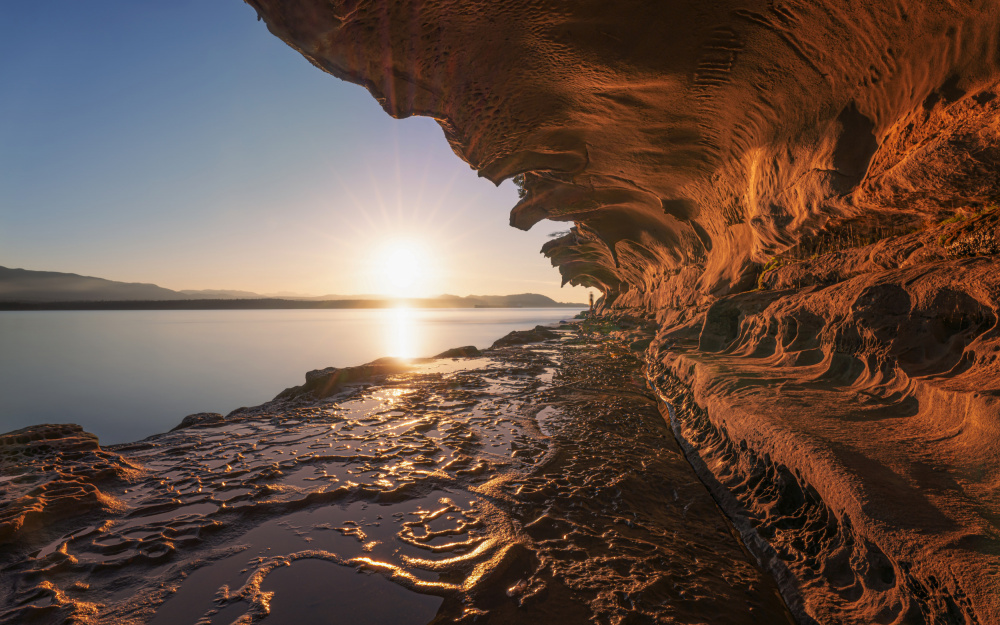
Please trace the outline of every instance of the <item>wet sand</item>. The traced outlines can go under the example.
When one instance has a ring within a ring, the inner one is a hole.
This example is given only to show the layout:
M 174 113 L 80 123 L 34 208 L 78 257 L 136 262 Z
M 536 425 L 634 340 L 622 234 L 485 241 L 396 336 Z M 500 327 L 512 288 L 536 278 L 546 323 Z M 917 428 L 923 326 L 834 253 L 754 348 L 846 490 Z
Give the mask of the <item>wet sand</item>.
M 38 473 L 51 483 L 86 483 L 104 499 L 76 501 L 76 513 L 44 515 L 46 498 L 32 495 L 41 511 L 34 522 L 13 528 L 0 553 L 0 616 L 4 622 L 225 623 L 541 623 L 792 623 L 774 582 L 758 568 L 684 457 L 643 378 L 639 354 L 616 343 L 565 328 L 548 341 L 490 349 L 477 358 L 433 360 L 366 383 L 348 385 L 332 397 L 284 399 L 100 453 L 118 469 L 99 473 Z M 39 486 L 4 460 L 6 519 L 11 519 Z M 18 463 L 22 469 L 45 462 L 53 471 L 68 453 L 50 445 Z M 88 467 L 90 449 L 75 456 Z

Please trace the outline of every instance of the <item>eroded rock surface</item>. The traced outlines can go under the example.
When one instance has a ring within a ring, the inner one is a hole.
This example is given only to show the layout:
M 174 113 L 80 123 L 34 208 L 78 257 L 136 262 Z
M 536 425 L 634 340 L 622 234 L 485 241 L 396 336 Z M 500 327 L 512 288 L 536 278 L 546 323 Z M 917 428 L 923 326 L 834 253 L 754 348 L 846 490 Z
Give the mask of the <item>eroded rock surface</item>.
M 0 545 L 7 553 L 17 553 L 19 544 L 34 535 L 45 536 L 66 519 L 119 510 L 122 504 L 106 489 L 119 487 L 141 474 L 142 469 L 116 454 L 100 449 L 97 437 L 72 424 L 45 424 L 21 429 L 0 436 Z
M 997 204 L 1000 199 L 1000 5 L 989 0 L 849 3 L 833 0 L 682 0 L 675 2 L 374 0 L 247 0 L 275 33 L 324 71 L 366 87 L 392 116 L 429 115 L 438 120 L 457 155 L 495 183 L 513 177 L 526 192 L 511 214 L 511 225 L 526 229 L 544 219 L 574 222 L 569 233 L 542 248 L 568 282 L 600 288 L 602 312 L 654 319 L 661 328 L 648 353 L 651 381 L 680 380 L 691 386 L 693 407 L 674 424 L 706 479 L 763 543 L 760 558 L 773 558 L 803 598 L 795 607 L 800 620 L 865 623 L 1000 623 L 1000 488 L 1000 401 Z M 807 522 L 787 506 L 815 511 L 829 530 L 783 534 L 772 529 Z M 807 493 L 799 498 L 757 491 L 786 488 Z
M 614 344 L 560 331 L 547 341 L 489 351 L 478 359 L 436 360 L 354 389 L 338 398 L 280 400 L 117 448 L 117 453 L 148 471 L 119 492 L 120 506 L 67 527 L 57 536 L 20 536 L 21 554 L 0 556 L 0 620 L 13 623 L 220 624 L 341 622 L 563 624 L 654 622 L 746 624 L 793 622 L 772 580 L 753 562 L 681 453 L 642 376 L 640 355 Z
M 1000 163 L 997 36 L 1000 7 L 988 0 L 936 3 L 733 0 L 658 2 L 576 2 L 420 0 L 319 2 L 315 0 L 248 0 L 272 31 L 326 72 L 365 86 L 392 116 L 427 115 L 438 119 L 457 154 L 492 181 L 523 175 L 526 197 L 512 210 L 511 224 L 525 229 L 544 219 L 576 222 L 573 232 L 545 249 L 569 281 L 600 287 L 608 299 L 661 304 L 677 296 L 688 301 L 746 286 L 767 258 L 832 223 L 859 219 L 865 228 L 884 222 L 915 223 L 994 200 L 1000 191 L 995 173 Z
M 410 359 L 383 358 L 364 365 L 340 368 L 330 367 L 324 369 L 308 371 L 305 375 L 305 384 L 283 390 L 275 399 L 280 400 L 302 399 L 308 401 L 332 396 L 343 390 L 347 386 L 377 380 L 389 375 L 403 371 L 410 367 Z
M 511 346 L 543 341 L 549 339 L 556 338 L 558 335 L 551 329 L 544 326 L 536 326 L 533 330 L 513 331 L 495 341 L 492 347 L 494 348 Z
M 480 350 L 474 346 L 465 346 L 449 349 L 435 356 L 435 358 L 464 358 L 477 357 L 481 355 Z

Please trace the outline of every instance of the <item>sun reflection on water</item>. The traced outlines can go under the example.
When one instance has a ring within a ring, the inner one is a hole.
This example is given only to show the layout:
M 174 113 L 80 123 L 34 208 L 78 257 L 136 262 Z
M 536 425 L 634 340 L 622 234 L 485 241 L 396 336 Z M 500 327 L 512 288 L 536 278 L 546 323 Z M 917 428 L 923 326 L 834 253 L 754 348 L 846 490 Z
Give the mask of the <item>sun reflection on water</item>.
M 417 357 L 416 351 L 417 345 L 417 327 L 414 309 L 402 306 L 391 310 L 388 322 L 387 337 L 389 355 L 398 358 L 412 358 Z

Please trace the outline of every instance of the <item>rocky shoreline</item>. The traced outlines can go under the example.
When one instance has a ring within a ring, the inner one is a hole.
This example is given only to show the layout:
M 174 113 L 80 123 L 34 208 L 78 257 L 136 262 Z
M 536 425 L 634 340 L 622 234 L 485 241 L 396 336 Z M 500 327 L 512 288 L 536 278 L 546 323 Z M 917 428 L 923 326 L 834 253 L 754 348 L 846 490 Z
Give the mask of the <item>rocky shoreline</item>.
M 0 617 L 6 621 L 48 623 L 240 623 L 301 621 L 335 613 L 352 622 L 435 623 L 465 622 L 536 623 L 545 618 L 564 623 L 662 621 L 730 623 L 793 622 L 772 580 L 756 565 L 685 459 L 643 378 L 641 353 L 650 339 L 610 340 L 609 327 L 599 323 L 513 333 L 479 355 L 462 347 L 464 357 L 429 359 L 408 365 L 383 361 L 352 370 L 345 385 L 345 370 L 314 371 L 304 386 L 284 392 L 272 402 L 228 415 L 194 415 L 175 431 L 105 450 L 75 426 L 48 426 L 4 436 L 3 505 L 8 536 L 0 549 Z
M 272 32 L 324 72 L 365 87 L 391 116 L 425 115 L 436 119 L 455 153 L 496 185 L 511 179 L 520 191 L 509 222 L 522 230 L 550 220 L 569 227 L 541 248 L 568 283 L 600 289 L 599 311 L 607 319 L 640 319 L 654 337 L 647 355 L 650 382 L 665 401 L 676 404 L 673 425 L 702 477 L 779 581 L 798 620 L 837 623 L 1000 623 L 1000 190 L 1000 58 L 996 53 L 1000 9 L 994 1 L 953 3 L 797 1 L 545 4 L 500 0 L 458 12 L 450 1 L 410 0 L 379 4 L 246 0 Z
M 3 456 L 2 577 L 12 582 L 0 615 L 56 623 L 78 618 L 85 622 L 170 622 L 179 603 L 199 606 L 180 615 L 203 623 L 258 622 L 271 611 L 259 584 L 229 595 L 172 601 L 188 575 L 231 553 L 246 535 L 291 513 L 369 503 L 376 506 L 426 500 L 428 490 L 471 497 L 483 508 L 465 510 L 463 525 L 436 536 L 462 535 L 464 547 L 435 549 L 457 561 L 487 542 L 495 546 L 452 570 L 411 554 L 397 563 L 306 548 L 285 555 L 281 568 L 303 558 L 376 573 L 410 593 L 440 597 L 443 602 L 421 622 L 532 622 L 554 612 L 567 624 L 595 618 L 708 619 L 714 623 L 769 622 L 826 623 L 993 623 L 1000 556 L 988 501 L 975 494 L 976 476 L 953 470 L 917 473 L 934 439 L 917 433 L 889 448 L 883 403 L 871 402 L 861 411 L 844 382 L 790 376 L 765 358 L 698 349 L 707 339 L 704 330 L 656 334 L 657 325 L 637 318 L 609 316 L 577 324 L 512 333 L 482 352 L 469 346 L 410 363 L 387 358 L 359 367 L 309 372 L 304 385 L 283 391 L 272 402 L 226 415 L 194 414 L 172 432 L 104 450 L 76 426 L 45 426 L 0 437 Z M 362 423 L 378 415 L 384 424 L 364 438 L 372 448 L 363 454 L 303 456 L 342 422 Z M 162 572 L 128 601 L 116 604 L 92 577 L 111 588 L 125 571 L 139 564 Z M 247 462 L 248 451 L 287 434 L 298 448 L 272 445 L 276 462 Z M 157 518 L 147 538 L 129 540 L 115 528 Z M 389 482 L 355 482 L 341 471 L 358 463 Z M 423 442 L 376 435 L 400 420 Z M 414 535 L 405 523 L 380 538 L 384 546 Z M 253 511 L 253 520 L 223 521 L 235 507 Z M 125 562 L 108 567 L 108 552 L 130 554 Z M 748 604 L 722 588 L 741 588 L 753 598 Z M 342 473 L 299 474 L 336 464 Z M 688 511 L 712 532 L 689 526 Z M 235 591 L 209 573 L 207 583 Z M 137 486 L 158 494 L 136 499 Z M 344 517 L 339 532 L 350 536 L 352 527 Z M 612 562 L 634 558 L 626 572 Z M 410 564 L 428 565 L 422 579 Z M 642 551 L 661 554 L 655 566 Z M 499 537 L 512 548 L 495 550 Z M 432 458 L 447 448 L 453 456 Z

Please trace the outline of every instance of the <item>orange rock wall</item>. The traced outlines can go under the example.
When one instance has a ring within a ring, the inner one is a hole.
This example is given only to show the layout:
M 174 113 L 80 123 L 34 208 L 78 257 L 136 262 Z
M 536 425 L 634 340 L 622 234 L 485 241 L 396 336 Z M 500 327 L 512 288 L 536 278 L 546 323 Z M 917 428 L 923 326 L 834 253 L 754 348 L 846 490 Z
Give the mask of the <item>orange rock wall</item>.
M 843 0 L 675 1 L 248 0 L 273 32 L 326 72 L 366 87 L 392 116 L 428 115 L 438 120 L 457 155 L 494 183 L 520 175 L 527 193 L 511 212 L 511 225 L 525 230 L 543 219 L 574 222 L 569 233 L 542 248 L 568 282 L 601 289 L 603 310 L 656 320 L 660 332 L 647 353 L 649 382 L 677 411 L 670 419 L 692 462 L 758 556 L 785 589 L 785 601 L 802 623 L 996 623 L 1000 612 L 1000 328 L 1000 3 L 981 0 L 847 2 Z
M 574 2 L 437 0 L 247 0 L 275 33 L 324 71 L 366 87 L 392 116 L 427 115 L 438 120 L 456 153 L 494 183 L 523 173 L 528 194 L 511 212 L 511 224 L 526 229 L 542 219 L 575 222 L 574 230 L 545 249 L 568 282 L 601 288 L 611 301 L 628 293 L 627 304 L 651 305 L 645 294 L 671 283 L 652 303 L 659 306 L 752 288 L 761 265 L 772 255 L 821 230 L 830 221 L 857 217 L 911 223 L 997 197 L 1000 130 L 996 86 L 1000 73 L 1000 7 L 992 1 L 891 2 L 781 1 Z M 697 279 L 670 280 L 690 267 Z

